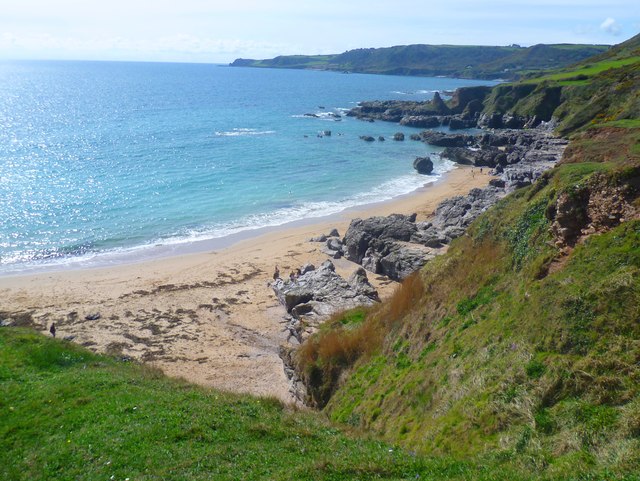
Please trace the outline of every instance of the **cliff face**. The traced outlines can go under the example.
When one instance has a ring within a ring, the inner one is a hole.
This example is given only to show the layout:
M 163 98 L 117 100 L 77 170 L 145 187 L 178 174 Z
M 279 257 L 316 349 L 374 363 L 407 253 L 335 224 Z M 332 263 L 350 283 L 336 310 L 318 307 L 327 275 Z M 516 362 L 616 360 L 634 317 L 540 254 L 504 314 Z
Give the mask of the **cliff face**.
M 566 72 L 556 72 L 539 79 L 494 88 L 483 101 L 483 116 L 498 126 L 512 121 L 522 125 L 550 121 L 572 139 L 561 163 L 530 186 L 514 192 L 476 220 L 464 236 L 453 242 L 448 253 L 429 262 L 417 275 L 409 279 L 390 301 L 371 311 L 357 326 L 336 322 L 337 333 L 342 332 L 359 350 L 352 353 L 347 346 L 331 352 L 320 334 L 304 352 L 316 371 L 330 365 L 336 389 L 325 410 L 332 419 L 372 430 L 387 439 L 420 451 L 464 456 L 480 452 L 519 459 L 550 477 L 561 476 L 570 465 L 572 477 L 594 472 L 626 473 L 640 470 L 640 244 L 640 112 L 638 108 L 640 58 L 626 57 L 630 49 L 612 49 L 612 55 Z M 479 98 L 470 91 L 458 92 L 452 110 Z M 330 352 L 341 353 L 338 373 Z M 365 348 L 353 339 L 371 339 Z

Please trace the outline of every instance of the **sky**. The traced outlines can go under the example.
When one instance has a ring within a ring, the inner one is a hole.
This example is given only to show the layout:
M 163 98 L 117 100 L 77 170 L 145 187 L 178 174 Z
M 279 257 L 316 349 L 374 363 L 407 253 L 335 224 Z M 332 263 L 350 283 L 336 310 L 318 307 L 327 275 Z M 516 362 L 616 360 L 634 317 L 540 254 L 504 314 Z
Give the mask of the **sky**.
M 426 0 L 325 0 L 321 1 L 287 0 L 0 0 L 0 59 L 64 59 L 153 61 L 226 63 L 238 58 L 269 58 L 279 55 L 340 53 L 349 49 L 412 44 L 501 45 L 517 44 L 527 46 L 539 43 L 583 43 L 616 44 L 640 32 L 640 0 L 452 0 L 433 2 Z

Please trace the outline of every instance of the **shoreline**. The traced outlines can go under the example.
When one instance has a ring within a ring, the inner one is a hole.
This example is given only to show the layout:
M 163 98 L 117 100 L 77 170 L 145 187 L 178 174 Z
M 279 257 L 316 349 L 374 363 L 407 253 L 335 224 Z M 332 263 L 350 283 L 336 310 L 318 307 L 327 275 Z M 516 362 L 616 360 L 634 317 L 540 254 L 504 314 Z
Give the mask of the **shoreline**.
M 326 218 L 307 219 L 271 228 L 214 251 L 208 250 L 109 266 L 41 272 L 0 277 L 1 312 L 25 314 L 29 325 L 47 334 L 51 323 L 56 322 L 59 337 L 72 337 L 72 341 L 99 352 L 105 352 L 150 363 L 171 376 L 183 377 L 195 383 L 224 390 L 276 397 L 292 403 L 278 348 L 285 339 L 284 310 L 267 284 L 276 264 L 284 274 L 308 262 L 318 265 L 329 257 L 319 251 L 324 244 L 308 242 L 310 238 L 337 228 L 342 237 L 352 218 L 400 213 L 405 214 L 418 213 L 418 219 L 426 219 L 442 200 L 457 195 L 463 195 L 473 188 L 486 186 L 491 176 L 473 175 L 470 167 L 461 167 L 445 173 L 442 178 L 411 193 L 387 201 L 349 209 Z M 384 277 L 369 273 L 369 279 L 383 298 L 388 297 L 397 284 Z M 337 273 L 347 278 L 358 266 L 344 259 L 335 262 Z
M 451 169 L 439 174 L 437 179 L 425 183 L 411 192 L 396 195 L 392 198 L 349 207 L 337 212 L 316 217 L 310 217 L 288 221 L 283 224 L 249 228 L 217 237 L 164 244 L 147 244 L 91 254 L 90 257 L 77 257 L 61 258 L 60 262 L 18 265 L 16 270 L 0 271 L 0 280 L 9 277 L 18 277 L 41 274 L 117 267 L 123 265 L 144 263 L 156 260 L 215 251 L 222 251 L 239 243 L 276 232 L 316 224 L 335 222 L 343 222 L 346 217 L 349 221 L 360 213 L 376 212 L 387 204 L 393 204 L 421 193 L 447 180 L 451 173 L 460 168 L 468 168 L 454 163 Z

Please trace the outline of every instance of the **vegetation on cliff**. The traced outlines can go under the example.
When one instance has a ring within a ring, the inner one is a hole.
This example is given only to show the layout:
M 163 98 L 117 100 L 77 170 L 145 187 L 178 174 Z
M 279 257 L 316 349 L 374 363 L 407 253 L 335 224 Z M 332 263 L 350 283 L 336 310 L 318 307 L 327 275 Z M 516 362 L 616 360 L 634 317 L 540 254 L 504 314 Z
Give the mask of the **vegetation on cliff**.
M 546 115 L 559 121 L 559 131 L 573 138 L 560 165 L 544 175 L 535 185 L 516 191 L 474 222 L 467 235 L 454 242 L 447 254 L 430 262 L 417 276 L 401 287 L 390 302 L 368 313 L 357 323 L 335 321 L 299 350 L 299 370 L 314 384 L 309 392 L 332 420 L 366 429 L 418 452 L 465 458 L 481 455 L 513 460 L 513 467 L 538 473 L 542 478 L 635 479 L 640 471 L 640 191 L 640 123 L 637 49 L 639 36 L 582 66 L 494 89 L 483 104 L 487 115 Z M 560 102 L 543 113 L 546 102 Z
M 444 45 L 423 45 L 419 44 L 384 48 L 357 49 L 334 55 L 321 55 L 309 56 L 301 55 L 281 56 L 266 60 L 237 59 L 230 66 L 308 69 L 317 69 L 380 74 L 434 76 L 442 75 L 452 77 L 489 79 L 518 77 L 521 73 L 559 67 L 572 64 L 607 50 L 608 46 L 600 45 L 579 45 L 565 44 L 547 45 L 541 44 L 525 48 L 517 46 L 466 46 Z
M 640 34 L 604 53 L 577 65 L 545 74 L 530 74 L 523 81 L 496 86 L 484 103 L 484 113 L 488 115 L 505 115 L 527 118 L 537 117 L 537 121 L 556 119 L 559 123 L 557 130 L 561 135 L 567 135 L 586 126 L 600 124 L 617 125 L 627 127 L 640 125 L 640 52 Z

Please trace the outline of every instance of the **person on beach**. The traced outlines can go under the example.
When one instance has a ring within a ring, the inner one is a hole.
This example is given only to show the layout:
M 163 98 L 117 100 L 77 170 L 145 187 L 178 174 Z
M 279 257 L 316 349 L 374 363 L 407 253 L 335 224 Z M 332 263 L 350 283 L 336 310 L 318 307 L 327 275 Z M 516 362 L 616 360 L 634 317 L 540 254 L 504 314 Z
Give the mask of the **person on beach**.
M 52 323 L 50 327 L 49 331 L 54 339 L 56 336 L 56 330 L 55 323 Z
M 276 264 L 275 269 L 273 276 L 273 280 L 276 280 L 280 278 L 280 272 L 278 267 Z

